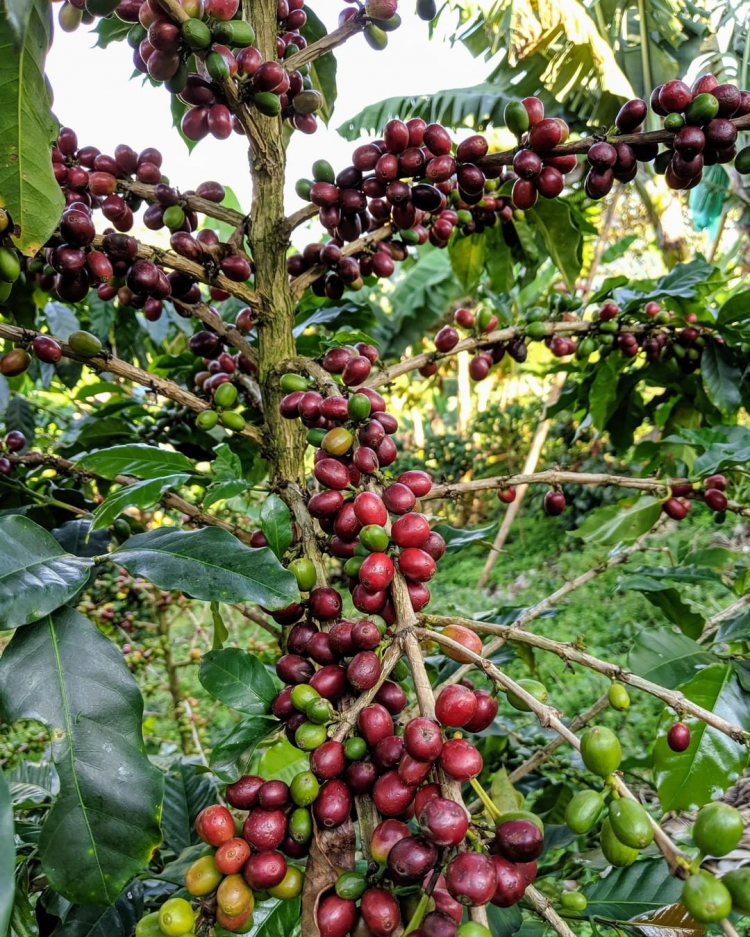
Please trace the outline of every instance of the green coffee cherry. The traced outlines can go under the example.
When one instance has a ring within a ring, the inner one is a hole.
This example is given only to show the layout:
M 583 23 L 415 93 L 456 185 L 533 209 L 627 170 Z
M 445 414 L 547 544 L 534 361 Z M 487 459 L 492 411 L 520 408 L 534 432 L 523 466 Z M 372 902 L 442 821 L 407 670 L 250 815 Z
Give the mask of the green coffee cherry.
M 305 378 L 298 374 L 292 373 L 284 373 L 280 379 L 280 388 L 285 393 L 290 393 L 300 391 L 307 391 L 309 388 L 309 383 Z
M 578 912 L 582 912 L 587 906 L 587 900 L 581 891 L 571 891 L 562 893 L 560 900 L 561 906 L 567 910 Z
M 211 32 L 208 26 L 201 20 L 195 18 L 191 18 L 182 23 L 181 29 L 182 37 L 188 47 L 193 50 L 206 49 L 211 43 Z
M 279 115 L 281 111 L 281 103 L 279 97 L 271 92 L 258 92 L 253 95 L 253 102 L 259 111 L 264 115 L 270 117 L 274 117 Z
M 732 899 L 732 906 L 734 911 L 741 914 L 750 914 L 750 867 L 742 867 L 744 868 L 735 869 L 724 875 L 721 881 L 729 891 Z
M 386 530 L 381 526 L 372 524 L 364 526 L 359 534 L 359 541 L 368 551 L 375 552 L 382 552 L 386 550 L 390 542 L 390 538 Z
M 366 419 L 370 416 L 371 408 L 371 400 L 364 394 L 353 394 L 348 401 L 348 414 L 351 419 L 357 421 L 361 421 Z
M 611 707 L 619 711 L 626 711 L 630 705 L 630 698 L 626 687 L 620 683 L 612 683 L 609 688 L 608 693 L 608 700 Z
M 312 168 L 313 179 L 317 182 L 323 182 L 334 183 L 336 176 L 335 172 L 331 164 L 327 160 L 321 159 L 314 162 Z
M 344 565 L 344 571 L 346 575 L 352 578 L 356 578 L 358 576 L 359 570 L 364 561 L 363 557 L 355 555 L 346 561 Z
M 743 821 L 741 813 L 736 809 L 725 803 L 717 801 L 704 806 L 700 809 L 693 827 L 692 836 L 696 845 L 704 855 L 719 857 L 726 855 L 738 845 L 743 833 Z
M 163 222 L 170 230 L 175 231 L 179 230 L 182 226 L 185 220 L 185 215 L 183 209 L 178 205 L 172 205 L 165 209 L 163 216 Z
M 290 698 L 293 706 L 301 712 L 305 712 L 309 704 L 314 701 L 320 699 L 320 693 L 308 684 L 296 684 L 291 691 Z
M 68 344 L 73 352 L 83 357 L 92 357 L 98 354 L 102 351 L 102 343 L 95 335 L 83 330 L 79 330 L 72 333 L 68 338 Z
M 217 387 L 214 393 L 214 401 L 217 406 L 224 408 L 229 408 L 233 407 L 237 400 L 238 396 L 238 391 L 236 386 L 230 382 L 225 382 Z
M 548 697 L 548 692 L 545 686 L 537 680 L 525 678 L 517 681 L 518 686 L 527 692 L 539 702 L 544 704 Z M 509 704 L 518 711 L 525 712 L 532 712 L 531 707 L 519 696 L 512 691 L 508 690 L 507 697 Z
M 221 415 L 221 423 L 227 428 L 235 432 L 240 432 L 244 429 L 246 422 L 240 414 L 230 410 L 228 411 L 224 411 Z M 224 387 L 228 385 L 220 385 Z
M 206 431 L 213 429 L 217 425 L 218 419 L 218 413 L 214 410 L 208 409 L 199 413 L 196 418 L 196 426 L 200 429 Z
M 605 777 L 617 770 L 622 759 L 622 752 L 620 743 L 616 735 L 612 731 L 605 727 L 598 726 L 587 729 L 581 738 L 581 755 L 585 765 L 591 772 L 601 777 Z
M 609 819 L 615 836 L 625 845 L 637 849 L 643 849 L 650 845 L 654 837 L 653 827 L 649 816 L 641 804 L 630 798 L 621 798 L 611 803 L 609 809 Z
M 299 807 L 290 814 L 288 827 L 290 837 L 296 842 L 300 844 L 304 844 L 310 841 L 312 837 L 312 821 L 310 811 L 304 807 Z
M 364 875 L 356 871 L 352 871 L 341 874 L 335 884 L 335 890 L 337 895 L 341 898 L 355 900 L 361 897 L 367 887 L 367 882 Z
M 205 66 L 211 78 L 217 81 L 225 81 L 229 79 L 230 75 L 229 65 L 223 56 L 219 52 L 211 51 L 205 57 Z
M 612 829 L 609 818 L 606 818 L 602 825 L 600 837 L 600 843 L 602 851 L 605 857 L 610 864 L 616 867 L 625 867 L 634 863 L 639 855 L 638 850 L 625 845 L 616 837 Z
M 688 878 L 683 885 L 681 900 L 686 909 L 694 918 L 702 923 L 715 923 L 727 917 L 732 909 L 732 896 L 727 887 L 708 872 L 704 870 L 700 870 Z
M 530 126 L 530 121 L 528 112 L 521 101 L 512 101 L 507 104 L 504 110 L 504 121 L 507 128 L 518 138 L 528 131 Z
M 289 563 L 289 569 L 295 577 L 299 590 L 303 592 L 309 592 L 314 588 L 317 581 L 317 575 L 314 564 L 308 558 L 298 558 Z
M 20 275 L 21 271 L 20 259 L 18 253 L 13 248 L 5 247 L 0 247 L 0 280 L 9 283 L 15 282 Z
M 325 699 L 318 699 L 310 702 L 305 710 L 308 719 L 315 724 L 326 725 L 330 724 L 333 720 L 335 712 L 330 702 Z
M 305 751 L 313 751 L 322 745 L 327 739 L 327 730 L 325 725 L 318 725 L 311 722 L 306 722 L 299 726 L 295 734 L 295 744 L 301 749 Z
M 344 753 L 346 758 L 351 761 L 358 761 L 365 757 L 367 750 L 367 745 L 364 739 L 357 736 L 353 736 L 344 742 Z
M 311 771 L 304 771 L 297 774 L 293 779 L 290 785 L 290 792 L 293 802 L 299 806 L 304 807 L 310 806 L 314 802 L 318 795 L 320 787 L 318 780 Z
M 586 788 L 576 793 L 566 807 L 565 820 L 569 828 L 578 835 L 586 834 L 595 824 L 604 805 L 604 798 L 600 792 Z

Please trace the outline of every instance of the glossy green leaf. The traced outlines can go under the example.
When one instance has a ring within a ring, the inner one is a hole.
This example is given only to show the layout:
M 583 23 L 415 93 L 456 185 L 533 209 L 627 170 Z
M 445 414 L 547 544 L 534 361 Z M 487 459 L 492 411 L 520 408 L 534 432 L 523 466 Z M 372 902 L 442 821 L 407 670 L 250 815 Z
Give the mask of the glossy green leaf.
M 238 455 L 231 450 L 228 444 L 224 443 L 215 449 L 215 458 L 211 464 L 211 472 L 216 481 L 233 481 L 242 479 L 242 463 Z
M 269 548 L 253 549 L 245 546 L 230 533 L 220 528 L 207 528 L 191 531 L 164 527 L 131 537 L 110 555 L 113 561 L 123 566 L 133 575 L 142 575 L 163 590 L 180 590 L 193 597 L 207 601 L 236 602 L 250 601 L 271 609 L 283 608 L 299 598 L 295 577 L 282 566 Z
M 77 467 L 109 479 L 115 479 L 117 475 L 129 475 L 144 479 L 156 479 L 180 473 L 190 473 L 194 471 L 192 462 L 180 453 L 145 444 L 128 444 L 114 446 L 85 454 L 76 459 Z
M 53 611 L 73 597 L 86 582 L 93 563 L 92 559 L 73 556 L 65 552 L 53 536 L 26 517 L 10 515 L 0 518 L 0 628 L 18 627 L 34 621 Z
M 242 479 L 231 480 L 215 482 L 207 486 L 203 500 L 203 506 L 206 511 L 218 502 L 232 498 L 242 494 L 248 489 L 249 483 Z
M 138 921 L 144 914 L 143 887 L 141 881 L 133 881 L 125 888 L 112 905 L 105 907 L 73 905 L 65 916 L 64 922 L 54 930 L 55 937 L 131 937 Z
M 219 650 L 212 650 L 202 656 L 200 665 L 199 678 L 202 685 L 213 698 L 238 711 L 247 715 L 266 715 L 270 713 L 272 702 L 277 692 L 275 684 L 267 669 L 256 656 L 239 648 L 224 648 Z
M 626 868 L 613 869 L 605 876 L 584 887 L 583 892 L 588 902 L 585 914 L 617 921 L 627 921 L 644 915 L 679 900 L 682 885 L 680 880 L 671 876 L 665 863 L 661 857 L 657 859 L 643 859 Z
M 220 603 L 213 601 L 210 606 L 213 624 L 213 632 L 212 649 L 215 650 L 221 649 L 229 636 L 229 633 L 220 611 Z
M 717 319 L 717 325 L 722 326 L 734 324 L 743 322 L 750 317 L 750 296 L 746 289 L 742 288 L 737 292 L 728 298 L 719 309 Z
M 618 591 L 633 591 L 639 593 L 652 604 L 661 610 L 666 617 L 679 627 L 682 632 L 689 638 L 696 638 L 700 636 L 705 625 L 705 618 L 698 612 L 683 598 L 684 592 L 667 580 L 654 579 L 644 575 L 633 575 L 623 580 L 618 586 Z
M 269 547 L 277 558 L 281 559 L 293 540 L 291 515 L 288 507 L 278 495 L 271 494 L 265 499 L 260 512 L 260 526 Z
M 33 255 L 43 246 L 58 224 L 64 203 L 63 194 L 53 175 L 49 152 L 57 132 L 56 122 L 51 112 L 51 94 L 44 75 L 44 61 L 51 39 L 52 21 L 50 4 L 44 0 L 12 0 L 7 16 L 0 16 L 0 206 L 7 209 L 20 233 L 14 243 L 24 254 Z
M 724 734 L 697 720 L 684 718 L 691 730 L 691 741 L 687 751 L 675 754 L 666 743 L 666 731 L 676 720 L 674 712 L 668 709 L 663 715 L 653 751 L 654 773 L 662 810 L 692 810 L 722 795 L 741 775 L 747 764 L 748 750 Z M 750 702 L 731 667 L 721 664 L 713 664 L 700 672 L 681 688 L 686 698 L 729 721 L 750 730 Z
M 501 226 L 496 225 L 486 230 L 483 235 L 486 242 L 486 254 L 485 261 L 487 272 L 490 278 L 491 286 L 494 291 L 501 293 L 508 293 L 512 289 L 514 278 L 514 266 L 511 251 L 503 235 Z
M 205 773 L 197 773 L 195 765 L 187 762 L 176 761 L 168 769 L 165 776 L 164 798 L 162 816 L 162 827 L 165 844 L 177 854 L 199 841 L 194 825 L 195 818 L 203 808 L 217 801 L 216 787 L 210 776 Z
M 630 506 L 623 507 L 622 502 L 612 510 L 612 505 L 591 512 L 577 530 L 573 531 L 572 535 L 581 538 L 584 542 L 602 545 L 613 545 L 618 543 L 629 544 L 634 542 L 653 527 L 661 513 L 661 501 L 650 496 L 643 496 L 634 501 Z
M 31 717 L 45 724 L 50 731 L 52 756 L 60 781 L 60 791 L 43 825 L 39 842 L 39 859 L 50 886 L 72 902 L 89 905 L 108 905 L 115 901 L 124 887 L 148 862 L 161 837 L 159 825 L 163 792 L 163 775 L 147 760 L 142 735 L 143 700 L 137 685 L 116 646 L 90 622 L 73 609 L 62 609 L 17 632 L 0 659 L 0 710 L 5 723 Z
M 129 485 L 125 485 L 108 495 L 100 505 L 94 510 L 92 529 L 97 529 L 107 527 L 127 508 L 133 507 L 142 510 L 147 510 L 158 504 L 164 492 L 171 488 L 178 488 L 186 483 L 191 477 L 187 474 L 177 474 L 153 479 L 148 479 Z
M 13 430 L 21 431 L 26 438 L 27 446 L 31 446 L 36 430 L 34 412 L 28 401 L 23 397 L 17 394 L 9 400 L 5 413 L 5 428 L 6 432 Z
M 493 523 L 483 527 L 473 528 L 455 528 L 447 524 L 441 523 L 434 528 L 446 542 L 446 552 L 457 552 L 472 543 L 480 543 L 490 547 L 498 527 L 498 523 Z
M 334 54 L 330 52 L 315 59 L 311 64 L 311 76 L 313 87 L 322 94 L 324 103 L 320 110 L 316 114 L 327 126 L 332 116 L 337 96 L 337 62 Z M 309 5 L 305 5 L 305 10 L 307 17 L 307 21 L 300 31 L 308 43 L 314 42 L 326 35 L 327 31 L 323 23 Z
M 239 724 L 212 748 L 209 764 L 214 773 L 224 782 L 232 782 L 237 780 L 248 771 L 251 758 L 259 742 L 271 734 L 277 732 L 281 726 L 277 719 L 265 716 L 255 716 L 245 720 Z
M 0 934 L 6 934 L 13 908 L 15 887 L 14 871 L 15 861 L 13 803 L 10 789 L 5 775 L 0 769 Z
M 580 232 L 573 222 L 573 216 L 566 202 L 559 198 L 549 200 L 541 199 L 527 213 L 532 223 L 536 226 L 544 241 L 550 257 L 562 276 L 569 290 L 573 291 L 582 266 L 582 254 L 583 240 Z
M 704 388 L 709 399 L 719 410 L 726 414 L 734 414 L 740 407 L 742 400 L 740 384 L 741 384 L 742 372 L 735 362 L 733 353 L 726 345 L 713 341 L 708 341 L 701 357 L 701 366 L 700 370 Z
M 464 292 L 471 295 L 479 284 L 484 268 L 487 250 L 487 244 L 483 235 L 476 234 L 465 237 L 455 237 L 451 242 L 448 250 L 453 270 Z
M 520 909 L 517 905 L 507 908 L 502 908 L 490 904 L 486 906 L 487 910 L 488 919 L 493 937 L 511 937 L 519 931 L 522 925 L 523 921 Z
M 282 780 L 290 784 L 295 775 L 309 767 L 307 754 L 292 745 L 283 734 L 280 738 L 267 747 L 261 754 L 258 761 L 258 774 L 267 779 Z
M 636 675 L 669 689 L 673 689 L 692 679 L 698 669 L 702 669 L 716 662 L 716 658 L 693 640 L 668 628 L 645 628 L 639 632 L 628 658 L 628 668 Z

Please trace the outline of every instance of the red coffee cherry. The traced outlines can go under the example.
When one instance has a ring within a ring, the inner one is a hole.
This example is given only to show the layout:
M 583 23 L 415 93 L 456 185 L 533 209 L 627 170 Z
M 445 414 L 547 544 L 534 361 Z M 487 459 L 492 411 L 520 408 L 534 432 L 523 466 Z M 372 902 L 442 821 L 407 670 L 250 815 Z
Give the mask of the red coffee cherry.
M 445 876 L 447 890 L 452 897 L 463 905 L 471 907 L 484 905 L 491 900 L 497 890 L 497 876 L 492 859 L 482 853 L 472 852 L 465 852 L 453 858 L 449 864 Z
M 464 739 L 449 739 L 443 746 L 440 756 L 440 766 L 449 776 L 459 781 L 466 781 L 480 774 L 483 766 L 483 760 L 481 754 L 471 743 Z
M 476 714 L 478 705 L 477 698 L 474 693 L 466 687 L 459 685 L 451 685 L 443 689 L 437 697 L 435 708 L 436 717 L 442 725 L 458 728 L 464 727 Z
M 406 751 L 415 759 L 425 762 L 433 762 L 439 757 L 443 749 L 443 739 L 440 727 L 434 720 L 424 717 L 417 717 L 409 722 L 404 731 L 404 742 Z
M 455 846 L 462 842 L 468 829 L 469 819 L 466 809 L 454 801 L 439 797 L 435 797 L 427 800 L 417 817 L 420 828 L 427 839 L 439 846 Z
M 688 726 L 682 722 L 677 722 L 671 726 L 667 734 L 667 745 L 674 751 L 679 753 L 684 751 L 689 747 L 691 739 L 691 732 Z
M 235 834 L 234 820 L 227 808 L 215 803 L 203 809 L 196 818 L 195 825 L 196 831 L 201 839 L 208 844 L 214 846 L 219 846 L 233 838 Z

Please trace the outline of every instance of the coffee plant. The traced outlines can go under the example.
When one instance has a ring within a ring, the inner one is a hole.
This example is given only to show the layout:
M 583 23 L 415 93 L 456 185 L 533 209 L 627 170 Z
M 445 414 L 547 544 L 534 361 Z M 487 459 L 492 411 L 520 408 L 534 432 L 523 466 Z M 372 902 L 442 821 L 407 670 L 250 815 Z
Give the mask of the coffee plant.
M 4 420 L 0 459 L 0 759 L 0 934 L 150 937 L 239 933 L 368 937 L 630 933 L 739 934 L 750 916 L 750 867 L 728 862 L 744 835 L 745 817 L 725 796 L 746 770 L 750 733 L 747 533 L 750 376 L 750 301 L 741 273 L 697 256 L 658 278 L 582 275 L 584 241 L 597 235 L 593 203 L 660 176 L 671 191 L 697 190 L 708 167 L 727 166 L 739 192 L 750 169 L 750 92 L 706 72 L 690 84 L 672 74 L 642 99 L 611 95 L 606 126 L 568 125 L 547 89 L 506 101 L 492 125 L 516 140 L 514 146 L 409 112 L 383 114 L 379 137 L 353 146 L 349 165 L 333 167 L 320 153 L 295 189 L 303 205 L 287 216 L 283 199 L 288 141 L 329 119 L 335 98 L 335 48 L 364 40 L 373 59 L 413 10 L 394 0 L 347 1 L 332 32 L 299 0 L 62 0 L 55 13 L 63 32 L 92 24 L 102 45 L 129 42 L 136 73 L 163 87 L 184 140 L 247 138 L 251 181 L 248 210 L 217 180 L 184 191 L 156 145 L 136 152 L 126 141 L 107 154 L 56 121 L 43 69 L 54 17 L 48 0 L 14 0 L 0 12 L 3 71 L 0 126 L 0 391 Z M 469 614 L 431 595 L 449 555 L 482 547 L 527 485 L 535 520 L 554 518 L 599 557 L 594 565 L 536 604 Z M 619 568 L 617 589 L 599 594 L 602 617 L 630 591 L 643 593 L 667 622 L 635 629 L 627 661 L 597 657 L 582 636 L 564 642 L 533 628 L 584 585 Z M 412 410 L 431 405 L 442 421 L 460 392 L 461 368 L 481 394 L 501 373 L 559 378 L 560 399 L 484 407 L 470 435 L 433 425 L 418 446 Z M 541 658 L 589 675 L 580 712 L 562 712 Z M 554 442 L 547 468 L 526 471 L 518 440 L 531 447 L 528 422 L 552 420 Z M 625 718 L 652 703 L 662 712 L 649 751 L 628 751 Z M 686 554 L 670 544 L 680 526 L 709 521 L 725 533 L 720 545 Z M 717 611 L 703 615 L 689 597 L 696 583 L 722 596 Z M 430 23 L 440 14 L 433 0 L 417 0 L 416 17 Z M 302 225 L 310 226 L 303 250 L 289 246 Z M 201 699 L 184 686 L 197 669 Z

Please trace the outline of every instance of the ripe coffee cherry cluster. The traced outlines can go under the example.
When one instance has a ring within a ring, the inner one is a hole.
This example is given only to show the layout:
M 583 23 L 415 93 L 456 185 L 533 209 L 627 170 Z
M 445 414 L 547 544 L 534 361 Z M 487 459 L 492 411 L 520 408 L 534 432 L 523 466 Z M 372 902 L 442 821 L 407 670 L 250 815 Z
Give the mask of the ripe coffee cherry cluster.
M 585 192 L 591 199 L 601 199 L 609 193 L 615 182 L 628 183 L 634 179 L 638 170 L 638 162 L 650 162 L 656 158 L 659 145 L 650 143 L 632 144 L 617 142 L 616 137 L 610 142 L 603 139 L 593 144 L 586 155 L 589 169 L 585 182 Z M 615 127 L 619 134 L 628 134 L 641 133 L 643 124 L 648 112 L 648 106 L 640 99 L 632 99 L 624 104 L 616 116 Z
M 0 452 L 4 451 L 10 454 L 15 454 L 23 451 L 27 444 L 26 438 L 22 432 L 15 430 L 11 430 L 6 434 L 4 439 L 0 445 Z M 0 476 L 8 477 L 13 473 L 14 465 L 6 454 L 0 455 Z M 0 373 L 2 368 L 2 359 L 0 359 Z
M 504 113 L 506 125 L 515 135 L 519 141 L 520 147 L 513 158 L 513 170 L 517 177 L 512 190 L 512 202 L 516 209 L 526 210 L 534 207 L 540 194 L 543 198 L 552 199 L 560 195 L 564 187 L 564 176 L 576 168 L 577 158 L 575 154 L 558 156 L 549 155 L 554 148 L 566 142 L 569 135 L 569 128 L 565 121 L 559 118 L 545 118 L 543 101 L 533 96 L 507 105 Z
M 170 245 L 176 254 L 203 265 L 209 277 L 220 273 L 235 282 L 245 282 L 252 274 L 252 267 L 246 256 L 234 247 L 220 242 L 215 230 L 206 229 L 196 232 L 200 216 L 186 205 L 183 198 L 194 195 L 217 204 L 225 198 L 225 190 L 218 182 L 205 182 L 181 196 L 162 173 L 160 151 L 148 147 L 139 154 L 125 144 L 117 146 L 112 157 L 91 146 L 79 147 L 75 131 L 63 127 L 52 151 L 53 170 L 67 200 L 58 232 L 39 255 L 28 263 L 28 272 L 34 275 L 38 286 L 45 291 L 55 290 L 60 298 L 71 303 L 83 300 L 91 287 L 96 287 L 99 298 L 106 301 L 116 299 L 121 306 L 143 309 L 145 317 L 154 322 L 162 316 L 164 300 L 172 298 L 189 305 L 202 301 L 200 288 L 194 277 L 174 271 L 167 274 L 162 266 L 138 256 L 137 240 L 127 234 L 133 227 L 135 214 L 145 201 L 130 190 L 130 182 L 154 185 L 153 196 L 143 215 L 144 225 L 154 231 L 166 226 L 172 232 Z M 98 209 L 114 227 L 105 229 L 101 249 L 93 247 L 96 231 L 92 215 Z M 212 299 L 219 301 L 229 298 L 226 292 L 212 285 L 208 290 Z
M 18 376 L 28 370 L 32 362 L 32 355 L 45 364 L 56 364 L 62 359 L 62 349 L 59 344 L 48 335 L 36 335 L 29 344 L 21 344 L 0 356 L 0 374 L 9 377 Z M 102 349 L 102 344 L 95 336 L 88 332 L 79 329 L 68 337 L 68 344 L 71 350 L 79 357 L 88 358 L 98 354 Z
M 657 158 L 657 171 L 663 172 L 670 188 L 677 190 L 691 189 L 701 181 L 704 165 L 732 162 L 737 154 L 736 145 L 737 129 L 731 119 L 750 114 L 750 93 L 739 89 L 730 84 L 720 84 L 714 75 L 708 74 L 697 80 L 691 88 L 680 80 L 672 80 L 654 89 L 650 102 L 652 110 L 663 118 L 664 128 L 674 134 L 672 144 Z
M 699 485 L 679 480 L 670 483 L 671 495 L 663 502 L 662 509 L 666 515 L 675 520 L 684 520 L 691 506 L 691 499 L 702 500 L 710 510 L 716 513 L 718 517 L 723 518 L 729 502 L 725 493 L 728 483 L 726 477 L 720 474 L 714 474 L 705 479 L 703 486 L 704 490 L 701 494 Z

